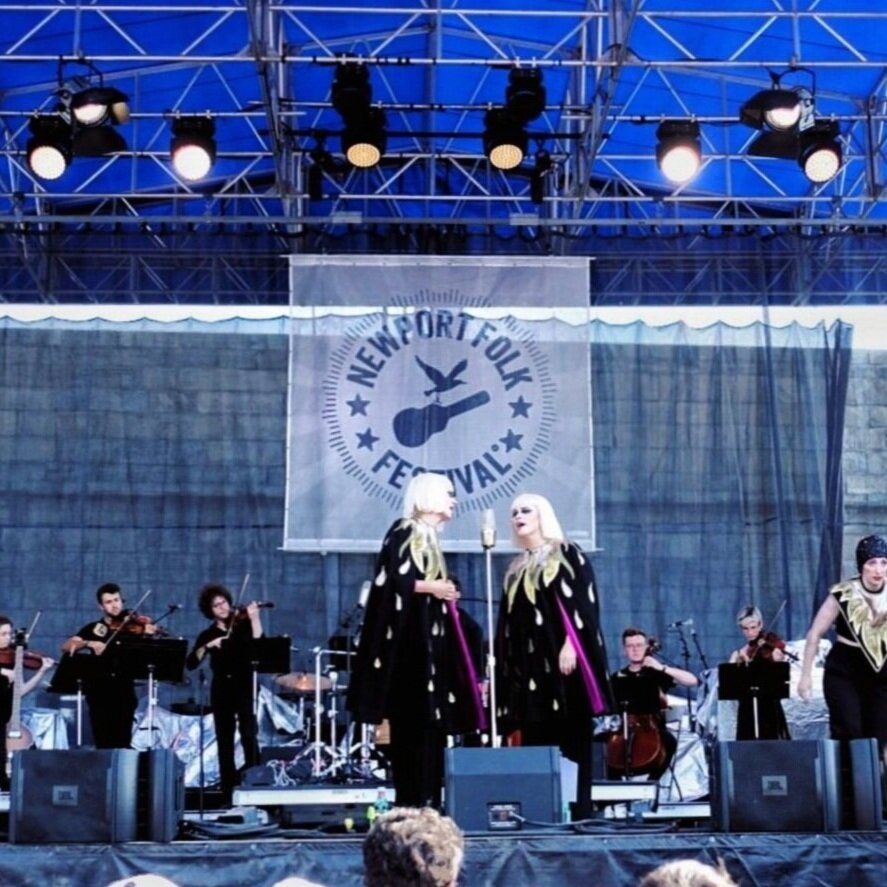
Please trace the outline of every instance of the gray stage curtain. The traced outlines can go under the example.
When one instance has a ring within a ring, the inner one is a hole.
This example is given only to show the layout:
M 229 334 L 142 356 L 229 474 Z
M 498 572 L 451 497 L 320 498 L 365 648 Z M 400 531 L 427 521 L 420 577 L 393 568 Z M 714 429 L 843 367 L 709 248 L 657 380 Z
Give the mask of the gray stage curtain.
M 33 646 L 50 651 L 97 612 L 93 592 L 102 581 L 119 581 L 132 604 L 146 588 L 154 590 L 143 610 L 156 616 L 171 600 L 185 605 L 169 622 L 173 631 L 192 638 L 204 623 L 195 606 L 196 592 L 205 581 L 225 581 L 236 593 L 247 571 L 251 574 L 248 595 L 277 602 L 265 615 L 268 632 L 293 634 L 295 671 L 311 666 L 310 647 L 325 640 L 351 610 L 371 569 L 371 555 L 283 554 L 287 341 L 283 319 L 261 323 L 5 323 L 0 326 L 0 448 L 5 468 L 0 561 L 1 610 L 24 625 L 38 608 L 44 612 Z M 770 616 L 787 600 L 777 631 L 794 637 L 804 632 L 815 600 L 841 572 L 841 436 L 851 337 L 847 326 L 815 329 L 717 326 L 701 331 L 677 325 L 662 329 L 597 323 L 590 325 L 599 545 L 594 561 L 604 599 L 605 629 L 612 648 L 628 622 L 663 634 L 671 621 L 692 616 L 704 651 L 714 662 L 739 642 L 733 617 L 740 604 L 756 603 Z M 462 576 L 472 614 L 483 620 L 483 561 L 480 553 L 455 555 L 451 567 Z M 504 538 L 496 552 L 495 600 L 507 556 Z M 667 632 L 667 653 L 679 657 L 676 632 Z
M 841 572 L 841 444 L 851 339 L 851 329 L 839 323 L 825 328 L 714 325 L 700 332 L 678 324 L 656 330 L 638 323 L 620 328 L 597 323 L 591 326 L 599 543 L 602 549 L 595 558 L 613 660 L 619 656 L 618 635 L 630 623 L 664 635 L 666 655 L 679 662 L 685 655 L 679 632 L 666 628 L 673 621 L 693 619 L 693 629 L 683 632 L 695 670 L 701 649 L 712 665 L 741 643 L 734 616 L 743 604 L 759 605 L 767 621 L 780 614 L 773 630 L 789 638 L 805 633 L 813 605 Z

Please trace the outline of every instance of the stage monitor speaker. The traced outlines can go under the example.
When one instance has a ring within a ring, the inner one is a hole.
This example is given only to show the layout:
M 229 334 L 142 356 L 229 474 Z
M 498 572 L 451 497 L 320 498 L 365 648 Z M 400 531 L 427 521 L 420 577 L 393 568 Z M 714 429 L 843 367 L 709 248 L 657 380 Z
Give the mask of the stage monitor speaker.
M 843 782 L 843 791 L 851 796 L 845 799 L 844 809 L 845 815 L 843 826 L 848 829 L 871 831 L 881 831 L 883 827 L 883 811 L 881 765 L 877 739 L 871 738 L 848 741 L 845 762 L 849 771 L 849 779 Z
M 185 803 L 184 766 L 172 749 L 155 749 L 139 753 L 138 830 L 138 839 L 165 843 L 173 841 L 178 833 L 179 825 L 184 816 Z
M 475 832 L 519 830 L 534 823 L 561 823 L 563 815 L 561 797 L 560 752 L 556 747 L 508 747 L 504 748 L 451 748 L 446 750 L 445 767 L 445 811 L 464 831 Z
M 807 741 L 758 740 L 718 743 L 713 753 L 712 816 L 716 829 L 727 832 L 830 832 L 839 830 L 841 805 L 839 743 L 831 740 Z
M 137 796 L 139 751 L 131 750 L 32 750 L 18 751 L 13 757 L 9 827 L 9 843 L 33 844 L 54 843 L 106 843 L 132 841 L 137 837 Z

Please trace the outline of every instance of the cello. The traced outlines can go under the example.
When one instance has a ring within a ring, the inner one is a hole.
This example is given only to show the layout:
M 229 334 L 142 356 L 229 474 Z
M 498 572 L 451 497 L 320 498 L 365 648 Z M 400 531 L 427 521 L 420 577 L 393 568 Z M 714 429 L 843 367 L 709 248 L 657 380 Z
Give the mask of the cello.
M 632 713 L 627 710 L 631 707 L 631 700 L 622 700 L 621 729 L 613 732 L 607 737 L 606 752 L 606 761 L 609 769 L 623 773 L 627 777 L 638 775 L 646 775 L 660 771 L 667 761 L 668 753 L 662 734 L 661 716 L 655 712 Z M 659 649 L 659 645 L 655 638 L 649 638 L 645 656 L 653 656 Z M 657 697 L 661 694 L 656 687 Z

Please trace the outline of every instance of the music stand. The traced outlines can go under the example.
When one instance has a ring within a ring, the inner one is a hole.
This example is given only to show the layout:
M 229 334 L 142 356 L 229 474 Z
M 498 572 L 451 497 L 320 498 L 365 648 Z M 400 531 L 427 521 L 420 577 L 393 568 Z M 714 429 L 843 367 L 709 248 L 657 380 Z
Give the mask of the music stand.
M 285 636 L 250 638 L 247 654 L 252 673 L 253 713 L 258 717 L 258 674 L 287 674 L 290 670 L 291 638 Z
M 659 715 L 662 705 L 659 685 L 654 681 L 640 677 L 636 678 L 632 676 L 624 677 L 618 674 L 611 682 L 615 698 L 622 713 L 622 730 L 625 750 L 624 761 L 625 778 L 630 778 L 632 771 L 632 745 L 629 727 L 628 714 L 642 714 Z
M 76 694 L 76 747 L 82 746 L 83 688 L 97 676 L 103 664 L 93 651 L 86 648 L 86 652 L 67 653 L 59 660 L 52 678 L 47 688 L 48 692 L 65 695 Z
M 754 738 L 759 739 L 759 722 L 758 699 L 777 700 L 788 698 L 790 694 L 790 666 L 788 662 L 756 661 L 748 663 L 723 663 L 718 666 L 718 695 L 720 699 L 744 701 L 751 698 L 753 708 Z
M 187 652 L 187 641 L 183 638 L 162 638 L 148 637 L 128 638 L 124 641 L 117 641 L 104 655 L 112 657 L 114 663 L 123 675 L 135 679 L 148 679 L 148 721 L 149 747 L 154 748 L 154 716 L 157 703 L 156 690 L 156 682 L 163 681 L 174 683 L 182 683 L 184 676 L 184 669 Z

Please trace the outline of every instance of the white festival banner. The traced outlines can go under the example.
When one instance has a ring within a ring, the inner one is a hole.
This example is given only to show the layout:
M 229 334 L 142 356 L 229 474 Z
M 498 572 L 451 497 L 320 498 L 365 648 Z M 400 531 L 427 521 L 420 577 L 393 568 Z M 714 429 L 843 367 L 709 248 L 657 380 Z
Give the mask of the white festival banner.
M 481 511 L 493 508 L 506 539 L 510 500 L 519 492 L 537 492 L 550 499 L 568 536 L 584 547 L 594 548 L 594 501 L 588 308 L 588 263 L 587 259 L 420 257 L 294 256 L 290 259 L 291 301 L 286 504 L 284 549 L 298 551 L 375 551 L 391 521 L 399 515 L 405 487 L 415 472 L 435 470 L 451 478 L 457 498 L 456 516 L 445 529 L 445 548 L 454 551 L 478 551 Z

